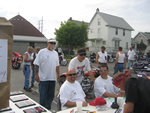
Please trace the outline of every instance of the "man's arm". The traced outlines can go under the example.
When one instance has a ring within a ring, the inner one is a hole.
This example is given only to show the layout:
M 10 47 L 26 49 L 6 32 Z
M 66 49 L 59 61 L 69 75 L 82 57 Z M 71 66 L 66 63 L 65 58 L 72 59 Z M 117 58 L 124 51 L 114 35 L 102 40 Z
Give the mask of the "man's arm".
M 125 105 L 123 113 L 133 113 L 134 107 L 134 103 L 130 102 L 127 102 Z
M 96 62 L 99 67 L 100 65 L 98 61 L 99 55 L 97 52 L 96 58 Z
M 28 53 L 24 54 L 24 60 L 23 58 L 24 62 L 31 62 L 33 60 L 31 59 L 27 60 L 28 56 L 27 54 Z
M 39 66 L 37 65 L 35 65 L 35 79 L 38 83 L 40 81 L 38 73 L 39 71 Z
M 126 57 L 125 55 L 124 62 L 124 69 L 126 69 Z
M 93 82 L 95 81 L 95 78 L 93 74 L 92 70 L 88 72 L 90 77 Z
M 124 94 L 120 91 L 118 95 L 106 92 L 103 94 L 103 96 L 108 97 L 114 98 L 115 97 L 122 97 L 123 95 Z
M 76 102 L 67 101 L 65 105 L 63 105 L 70 108 L 71 107 L 76 107 Z M 82 106 L 87 106 L 87 102 L 83 101 Z
M 57 77 L 57 81 L 61 80 L 60 79 L 60 77 L 59 74 L 60 76 L 59 70 L 59 66 L 56 67 Z
M 119 54 L 117 52 L 116 57 L 116 61 L 114 67 L 115 69 L 115 67 L 118 62 Z

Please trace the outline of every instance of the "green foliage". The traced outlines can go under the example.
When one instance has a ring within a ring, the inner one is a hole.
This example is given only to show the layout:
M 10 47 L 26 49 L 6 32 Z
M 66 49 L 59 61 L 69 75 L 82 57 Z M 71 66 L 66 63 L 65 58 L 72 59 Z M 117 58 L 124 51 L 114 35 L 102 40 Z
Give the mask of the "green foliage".
M 60 46 L 71 47 L 72 50 L 75 47 L 83 47 L 85 46 L 85 42 L 88 40 L 87 31 L 87 26 L 83 21 L 82 24 L 80 26 L 75 23 L 72 21 L 69 21 L 65 22 L 61 22 L 61 25 L 59 29 L 55 29 L 56 40 L 58 41 L 58 45 Z
M 147 46 L 142 42 L 144 41 L 141 41 L 138 45 L 137 43 L 137 48 L 139 51 L 144 50 L 145 50 Z

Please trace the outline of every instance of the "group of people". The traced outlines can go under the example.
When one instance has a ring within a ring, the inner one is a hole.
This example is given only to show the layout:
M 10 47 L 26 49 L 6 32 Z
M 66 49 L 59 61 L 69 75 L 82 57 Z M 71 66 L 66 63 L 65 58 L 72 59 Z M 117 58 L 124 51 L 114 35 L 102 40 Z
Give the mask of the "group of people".
M 140 106 L 141 110 L 143 113 L 148 112 L 150 112 L 149 102 L 150 98 L 148 100 L 148 93 L 150 96 L 150 90 L 147 85 L 150 85 L 150 78 L 148 79 L 147 75 L 142 75 L 134 78 L 129 76 L 131 75 L 126 72 L 123 72 L 126 65 L 125 56 L 125 55 L 122 51 L 122 47 L 119 47 L 119 51 L 116 55 L 116 60 L 114 68 L 114 73 L 113 77 L 109 76 L 108 73 L 109 71 L 107 61 L 107 53 L 104 46 L 102 46 L 101 51 L 97 53 L 96 60 L 100 70 L 99 71 L 99 77 L 95 79 L 95 78 L 92 72 L 91 66 L 89 61 L 86 57 L 86 50 L 84 49 L 79 49 L 77 52 L 77 56 L 72 59 L 69 64 L 67 73 L 66 80 L 61 87 L 59 92 L 59 96 L 61 104 L 61 109 L 63 110 L 71 107 L 75 107 L 77 101 L 82 101 L 82 106 L 87 106 L 88 104 L 86 98 L 86 96 L 82 88 L 80 83 L 82 82 L 85 70 L 89 72 L 89 76 L 94 83 L 94 91 L 95 97 L 101 97 L 105 98 L 110 97 L 115 97 L 126 96 L 126 104 L 124 109 L 124 113 L 137 112 Z M 28 54 L 32 53 L 33 49 L 29 49 L 28 53 L 25 53 L 24 58 L 24 63 L 25 61 L 24 67 L 30 63 L 31 63 L 32 61 L 35 66 L 35 80 L 40 83 L 39 84 L 39 103 L 43 106 L 50 110 L 51 108 L 51 104 L 54 98 L 55 90 L 56 78 L 58 82 L 60 78 L 59 67 L 59 59 L 58 54 L 54 49 L 56 44 L 56 40 L 54 39 L 49 39 L 47 48 L 41 49 L 38 53 L 34 62 L 30 58 Z M 26 76 L 27 72 L 25 73 L 24 71 L 25 77 L 25 88 L 29 88 L 28 82 Z M 146 84 L 143 85 L 144 79 Z M 145 88 L 146 90 L 143 89 Z M 146 101 L 147 103 L 144 102 Z

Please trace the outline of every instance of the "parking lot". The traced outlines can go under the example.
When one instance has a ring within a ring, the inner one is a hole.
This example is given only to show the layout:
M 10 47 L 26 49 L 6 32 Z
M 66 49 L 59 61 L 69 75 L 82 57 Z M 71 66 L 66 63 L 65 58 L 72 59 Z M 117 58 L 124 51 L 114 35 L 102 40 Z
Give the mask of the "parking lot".
M 21 68 L 17 70 L 13 70 L 12 68 L 11 73 L 11 91 L 21 91 L 23 92 L 28 96 L 37 102 L 39 102 L 38 99 L 39 99 L 38 94 L 38 84 L 39 83 L 35 82 L 35 87 L 34 87 L 32 92 L 27 92 L 23 89 L 24 85 L 24 76 L 22 70 L 22 65 Z M 114 64 L 115 63 L 108 63 L 109 71 L 109 75 L 112 76 L 113 74 L 114 68 L 113 70 Z M 55 95 L 55 99 L 54 100 L 52 104 L 52 109 L 56 111 L 57 111 L 57 104 L 56 97 Z M 60 73 L 63 73 L 67 71 L 68 66 L 60 66 Z M 60 88 L 57 82 L 56 87 L 55 94 L 56 96 L 57 95 L 59 91 L 59 87 Z M 137 75 L 132 71 L 130 71 L 133 77 L 134 76 Z M 96 63 L 92 63 L 92 65 L 97 67 L 97 64 Z M 94 100 L 92 99 L 86 99 L 89 101 Z M 31 77 L 31 72 L 30 75 Z

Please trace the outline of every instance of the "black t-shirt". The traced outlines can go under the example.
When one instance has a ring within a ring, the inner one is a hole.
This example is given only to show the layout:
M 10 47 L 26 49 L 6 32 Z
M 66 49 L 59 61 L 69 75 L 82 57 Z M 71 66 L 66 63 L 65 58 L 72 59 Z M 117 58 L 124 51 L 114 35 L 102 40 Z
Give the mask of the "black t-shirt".
M 150 52 L 147 52 L 147 57 L 149 57 L 150 59 Z
M 150 113 L 150 80 L 149 80 L 145 77 L 131 77 L 133 78 L 129 78 L 126 83 L 125 89 L 126 97 L 126 102 L 130 102 L 134 103 L 134 113 Z

